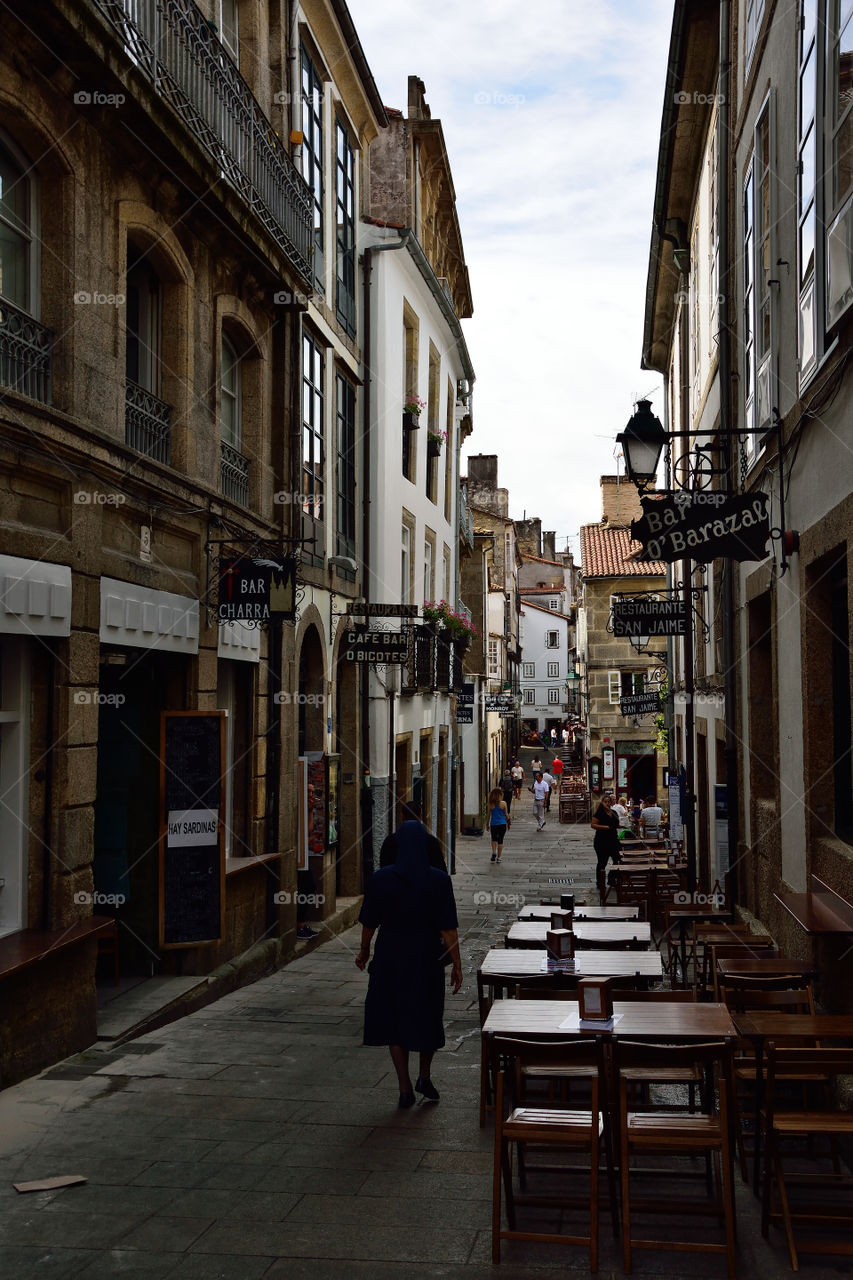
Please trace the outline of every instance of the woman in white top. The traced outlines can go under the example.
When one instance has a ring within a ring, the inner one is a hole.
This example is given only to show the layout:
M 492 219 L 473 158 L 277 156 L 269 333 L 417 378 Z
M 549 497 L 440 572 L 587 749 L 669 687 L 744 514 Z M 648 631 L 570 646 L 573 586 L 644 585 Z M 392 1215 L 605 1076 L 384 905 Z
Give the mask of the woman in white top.
M 631 829 L 631 822 L 629 812 L 627 806 L 627 797 L 621 796 L 618 801 L 613 803 L 612 810 L 618 814 L 620 829 Z

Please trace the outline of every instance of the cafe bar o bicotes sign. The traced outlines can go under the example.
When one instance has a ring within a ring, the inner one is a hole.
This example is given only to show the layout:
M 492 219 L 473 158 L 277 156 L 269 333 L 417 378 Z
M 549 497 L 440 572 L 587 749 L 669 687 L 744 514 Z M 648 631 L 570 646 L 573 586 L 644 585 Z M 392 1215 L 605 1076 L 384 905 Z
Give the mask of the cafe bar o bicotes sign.
M 684 558 L 706 564 L 718 557 L 738 561 L 760 560 L 766 556 L 766 545 L 770 532 L 767 495 L 758 491 L 742 496 L 718 491 L 673 492 L 660 497 L 645 496 L 641 500 L 644 515 L 631 526 L 631 537 L 642 544 L 642 550 L 632 557 L 638 561 L 662 561 L 669 564 Z

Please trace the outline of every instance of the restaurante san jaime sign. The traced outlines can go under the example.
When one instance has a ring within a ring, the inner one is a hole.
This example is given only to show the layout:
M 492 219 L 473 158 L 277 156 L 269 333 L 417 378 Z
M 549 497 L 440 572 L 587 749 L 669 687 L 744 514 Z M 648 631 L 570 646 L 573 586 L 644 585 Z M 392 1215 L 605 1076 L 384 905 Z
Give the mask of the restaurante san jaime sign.
M 686 635 L 688 622 L 688 601 L 677 599 L 659 599 L 647 596 L 614 600 L 612 613 L 614 637 L 678 635 Z
M 719 491 L 673 492 L 660 497 L 645 496 L 641 500 L 644 516 L 631 524 L 631 537 L 642 544 L 642 550 L 633 557 L 639 561 L 661 561 L 669 563 L 688 558 L 704 564 L 720 557 L 738 561 L 760 560 L 764 558 L 770 530 L 767 495 L 758 491 L 742 496 Z

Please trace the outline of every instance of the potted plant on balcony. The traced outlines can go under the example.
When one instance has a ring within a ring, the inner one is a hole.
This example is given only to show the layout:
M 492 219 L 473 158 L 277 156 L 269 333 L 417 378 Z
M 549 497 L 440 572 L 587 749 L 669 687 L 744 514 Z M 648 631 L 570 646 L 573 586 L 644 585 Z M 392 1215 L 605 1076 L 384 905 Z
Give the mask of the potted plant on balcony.
M 416 429 L 420 426 L 419 419 L 421 413 L 426 406 L 426 402 L 416 395 L 404 401 L 403 412 L 403 429 L 412 430 Z
M 427 436 L 427 457 L 436 457 L 440 456 L 442 445 L 447 441 L 447 434 L 445 430 L 429 428 Z
M 477 633 L 477 629 L 466 615 L 451 608 L 446 601 L 442 600 L 438 602 L 425 602 L 422 611 L 425 624 L 432 627 L 438 633 L 443 631 L 448 634 L 448 638 L 466 647 Z

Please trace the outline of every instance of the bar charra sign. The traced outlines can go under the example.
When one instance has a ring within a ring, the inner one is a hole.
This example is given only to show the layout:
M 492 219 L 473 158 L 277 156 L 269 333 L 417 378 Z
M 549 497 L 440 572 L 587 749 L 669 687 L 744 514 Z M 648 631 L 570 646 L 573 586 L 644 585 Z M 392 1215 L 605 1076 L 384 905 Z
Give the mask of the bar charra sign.
M 221 557 L 219 569 L 218 622 L 224 624 L 233 621 L 258 624 L 277 618 L 294 621 L 296 612 L 296 560 L 291 557 L 255 557 L 247 555 L 236 557 Z
M 760 491 L 738 496 L 720 490 L 670 493 L 659 497 L 644 496 L 641 500 L 644 516 L 631 524 L 631 537 L 642 544 L 642 549 L 632 557 L 638 561 L 661 561 L 669 563 L 688 558 L 703 564 L 722 557 L 737 561 L 761 560 L 765 557 L 770 530 L 767 495 Z

